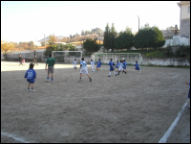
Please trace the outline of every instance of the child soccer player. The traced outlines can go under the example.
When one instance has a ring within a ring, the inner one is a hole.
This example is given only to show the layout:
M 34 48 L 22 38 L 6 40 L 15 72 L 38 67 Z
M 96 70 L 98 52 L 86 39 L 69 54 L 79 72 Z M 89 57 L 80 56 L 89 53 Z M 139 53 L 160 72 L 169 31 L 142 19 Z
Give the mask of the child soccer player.
M 35 91 L 34 88 L 34 83 L 36 76 L 36 71 L 33 69 L 34 65 L 33 63 L 30 63 L 29 68 L 25 74 L 25 77 L 24 77 L 29 83 L 28 82 L 28 87 L 27 91 Z M 31 86 L 31 90 L 30 88 Z
M 98 63 L 97 61 L 97 66 L 96 71 L 99 71 L 99 69 L 101 66 L 101 59 L 99 59 Z
M 141 72 L 141 70 L 140 70 L 138 62 L 136 60 L 136 64 L 134 65 L 135 67 L 135 72 L 139 71 L 140 74 Z
M 19 66 L 22 64 L 23 65 L 22 61 L 23 62 L 21 55 L 19 55 L 19 62 L 20 62 Z
M 77 63 L 75 58 L 73 62 L 74 69 L 77 69 L 76 65 Z
M 95 62 L 91 59 L 92 72 L 96 71 L 94 69 L 94 64 Z
M 187 81 L 186 83 L 188 86 L 189 84 L 189 88 L 188 97 L 190 100 L 190 82 L 188 83 Z M 190 110 L 190 106 L 189 104 L 189 108 Z
M 47 81 L 46 79 L 47 83 L 49 80 L 49 76 L 51 72 L 51 82 L 53 82 L 54 72 L 55 59 L 51 57 L 51 54 L 49 54 L 49 57 L 46 61 L 45 71 L 46 69 L 47 71 L 47 67 L 48 65 L 48 70 Z
M 92 80 L 88 73 L 87 65 L 85 61 L 84 62 L 84 58 L 80 59 L 82 60 L 80 63 L 80 77 L 79 82 L 80 82 L 82 77 L 82 73 L 86 74 L 88 77 L 91 83 Z
M 109 75 L 108 77 L 111 77 L 111 71 L 112 73 L 112 70 L 115 75 L 116 77 L 117 75 L 118 74 L 114 71 L 114 67 L 113 66 L 115 65 L 113 61 L 112 63 L 112 59 L 110 59 L 109 66 L 110 66 Z
M 127 64 L 125 60 L 123 60 L 123 68 L 126 73 L 126 68 Z
M 116 67 L 114 67 L 118 70 L 120 64 L 118 60 L 117 59 Z
M 25 64 L 25 59 L 23 59 L 23 64 Z
M 37 64 L 38 66 L 37 59 L 36 55 L 35 54 L 33 61 L 34 61 L 34 65 Z
M 123 68 L 123 64 L 121 59 L 120 62 L 118 71 L 118 75 L 119 75 L 121 71 L 125 73 L 126 75 L 126 73 Z

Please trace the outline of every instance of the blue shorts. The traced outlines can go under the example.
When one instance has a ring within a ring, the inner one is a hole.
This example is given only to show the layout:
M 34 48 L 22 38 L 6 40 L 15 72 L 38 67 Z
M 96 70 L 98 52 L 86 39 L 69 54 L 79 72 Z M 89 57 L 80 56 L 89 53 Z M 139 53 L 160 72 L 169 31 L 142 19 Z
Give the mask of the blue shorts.
M 99 65 L 97 65 L 97 68 L 102 67 Z
M 113 67 L 112 69 L 111 67 L 109 71 L 114 71 Z
M 140 68 L 138 67 L 134 68 L 137 70 L 140 70 Z
M 30 80 L 28 79 L 26 80 L 30 83 L 34 83 L 34 80 Z

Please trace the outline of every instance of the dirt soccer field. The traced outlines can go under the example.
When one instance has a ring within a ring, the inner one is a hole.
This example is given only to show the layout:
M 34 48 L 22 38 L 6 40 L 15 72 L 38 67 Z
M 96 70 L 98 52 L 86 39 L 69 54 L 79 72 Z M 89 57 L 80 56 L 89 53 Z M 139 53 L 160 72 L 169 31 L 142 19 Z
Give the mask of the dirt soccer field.
M 34 87 L 36 92 L 27 92 L 27 83 L 23 76 L 30 65 L 26 62 L 25 66 L 19 66 L 19 62 L 1 62 L 1 143 L 18 143 L 22 142 L 49 143 L 64 143 L 68 142 L 73 143 L 78 142 L 82 143 L 86 142 L 93 143 L 156 143 L 160 142 L 175 143 L 190 143 L 190 109 L 188 109 L 189 101 L 187 97 L 189 86 L 185 84 L 185 81 L 190 81 L 190 69 L 176 68 L 143 67 L 142 73 L 135 73 L 133 65 L 127 68 L 128 74 L 121 74 L 115 77 L 112 72 L 112 77 L 107 77 L 109 66 L 103 66 L 99 72 L 92 72 L 89 66 L 89 73 L 92 78 L 91 84 L 86 75 L 83 75 L 81 82 L 78 82 L 79 76 L 79 67 L 75 71 L 72 65 L 59 64 L 55 65 L 54 82 L 46 82 L 47 71 L 45 71 L 45 64 L 42 63 L 34 67 L 37 73 L 37 78 Z

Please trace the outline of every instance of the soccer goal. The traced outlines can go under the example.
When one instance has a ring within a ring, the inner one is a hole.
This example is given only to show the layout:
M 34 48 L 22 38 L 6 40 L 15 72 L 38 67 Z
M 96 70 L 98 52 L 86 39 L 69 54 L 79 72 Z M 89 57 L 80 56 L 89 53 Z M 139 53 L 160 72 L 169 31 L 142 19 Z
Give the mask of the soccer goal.
M 82 57 L 82 51 L 52 51 L 52 57 L 56 59 L 55 60 L 58 62 L 71 63 L 74 61 L 75 58 L 77 61 L 80 61 Z
M 112 61 L 116 63 L 117 61 L 118 59 L 118 61 L 123 60 L 127 60 L 125 61 L 129 64 L 135 64 L 135 60 L 136 62 L 137 60 L 140 65 L 142 62 L 142 57 L 140 53 L 95 53 L 95 61 L 99 61 L 97 60 L 101 59 L 102 63 L 108 64 L 111 58 L 114 60 Z

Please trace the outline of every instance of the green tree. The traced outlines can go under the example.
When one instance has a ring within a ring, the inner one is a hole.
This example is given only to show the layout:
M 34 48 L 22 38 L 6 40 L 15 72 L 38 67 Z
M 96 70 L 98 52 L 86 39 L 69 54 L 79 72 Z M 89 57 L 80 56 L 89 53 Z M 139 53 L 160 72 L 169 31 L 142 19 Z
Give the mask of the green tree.
M 49 38 L 49 42 L 48 40 L 49 44 L 50 45 L 56 44 L 55 43 L 57 40 L 55 36 L 54 35 L 50 35 Z
M 104 37 L 103 44 L 105 49 L 108 51 L 111 47 L 111 40 L 110 36 L 111 38 L 110 33 L 110 29 L 108 23 L 106 27 L 105 26 Z
M 43 40 L 41 43 L 41 46 L 45 46 L 45 42 Z
M 49 57 L 47 56 L 53 52 L 51 51 L 55 51 L 59 49 L 58 48 L 57 45 L 51 45 L 47 47 L 45 53 L 44 51 L 44 56 Z
M 113 23 L 109 34 L 110 42 L 110 47 L 112 50 L 113 51 L 115 47 L 114 42 L 115 44 L 115 40 L 117 33 L 114 26 L 114 23 Z
M 35 50 L 37 47 L 34 43 L 33 41 L 30 41 L 26 44 L 28 44 L 28 48 L 26 49 L 31 50 Z
M 94 52 L 97 52 L 100 48 L 98 44 L 97 45 L 96 40 L 89 39 L 85 39 L 87 40 L 83 43 L 83 48 L 84 48 L 86 53 L 91 54 Z
M 158 28 L 159 27 L 154 27 L 156 26 L 152 27 L 154 37 L 153 38 L 154 43 L 153 43 L 152 47 L 157 48 L 157 47 L 161 47 L 165 44 L 165 40 L 162 33 Z
M 135 35 L 134 42 L 134 46 L 137 48 L 153 48 L 162 47 L 164 45 L 165 41 L 161 31 L 156 27 L 150 27 L 149 24 L 145 24 L 144 28 L 140 29 L 138 33 Z
M 5 54 L 7 54 L 7 52 L 11 51 L 15 46 L 13 43 L 5 42 L 1 41 L 1 52 Z

